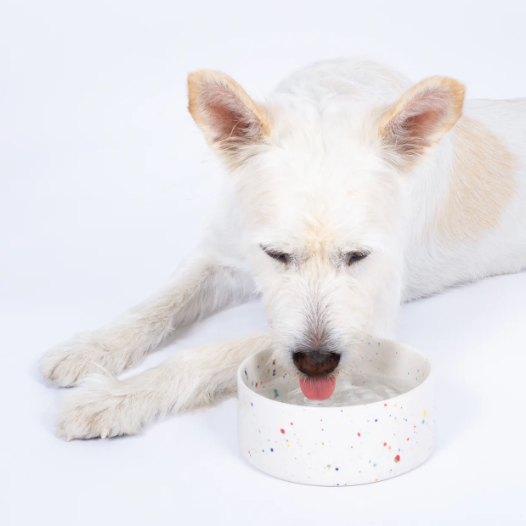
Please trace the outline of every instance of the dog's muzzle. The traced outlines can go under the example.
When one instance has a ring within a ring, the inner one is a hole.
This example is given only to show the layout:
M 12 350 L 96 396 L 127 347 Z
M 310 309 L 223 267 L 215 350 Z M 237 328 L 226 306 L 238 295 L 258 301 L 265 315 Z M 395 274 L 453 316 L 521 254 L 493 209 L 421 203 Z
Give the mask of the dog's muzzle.
M 337 367 L 340 361 L 340 354 L 334 352 L 314 351 L 298 351 L 293 354 L 293 361 L 298 370 L 309 377 L 317 377 L 326 376 L 332 373 Z

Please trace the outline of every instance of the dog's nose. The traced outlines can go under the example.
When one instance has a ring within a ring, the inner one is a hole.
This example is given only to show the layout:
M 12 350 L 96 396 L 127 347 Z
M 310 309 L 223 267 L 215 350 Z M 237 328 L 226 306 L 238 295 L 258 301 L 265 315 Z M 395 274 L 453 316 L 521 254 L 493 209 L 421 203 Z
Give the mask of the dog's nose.
M 327 375 L 333 372 L 339 364 L 340 358 L 340 354 L 332 352 L 316 351 L 298 351 L 293 354 L 293 361 L 298 370 L 310 377 Z

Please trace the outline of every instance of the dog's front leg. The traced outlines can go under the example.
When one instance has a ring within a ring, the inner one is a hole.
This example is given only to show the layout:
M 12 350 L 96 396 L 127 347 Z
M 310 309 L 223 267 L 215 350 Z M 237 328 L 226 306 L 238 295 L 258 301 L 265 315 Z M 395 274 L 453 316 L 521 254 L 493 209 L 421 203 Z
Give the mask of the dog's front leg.
M 132 377 L 122 380 L 98 374 L 89 376 L 84 379 L 82 388 L 66 394 L 57 423 L 57 435 L 72 439 L 101 438 L 138 433 L 151 420 L 176 412 L 208 407 L 236 392 L 236 371 L 245 358 L 261 350 L 269 348 L 271 343 L 267 332 L 246 337 L 207 345 L 182 352 L 158 366 Z
M 169 283 L 150 299 L 131 310 L 119 319 L 97 331 L 79 334 L 48 351 L 41 360 L 40 366 L 43 377 L 60 386 L 71 386 L 88 373 L 106 371 L 113 376 L 137 364 L 144 355 L 153 350 L 173 331 L 243 297 L 254 288 L 248 276 L 207 256 L 200 256 L 187 262 Z

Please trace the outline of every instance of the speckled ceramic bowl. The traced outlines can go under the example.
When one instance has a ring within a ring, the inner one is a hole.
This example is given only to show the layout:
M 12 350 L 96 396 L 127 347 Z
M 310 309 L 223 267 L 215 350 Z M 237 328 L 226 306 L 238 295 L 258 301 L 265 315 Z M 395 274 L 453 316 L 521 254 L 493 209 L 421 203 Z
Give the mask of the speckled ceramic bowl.
M 263 351 L 245 360 L 238 371 L 239 439 L 242 453 L 249 463 L 268 474 L 291 482 L 328 486 L 356 485 L 389 479 L 411 470 L 426 460 L 432 450 L 434 442 L 434 395 L 432 366 L 426 356 L 414 348 L 388 340 L 376 339 L 367 342 L 360 353 L 361 359 L 354 369 L 355 378 L 382 377 L 403 387 L 401 394 L 373 403 L 354 405 L 357 401 L 350 399 L 348 405 L 332 407 L 307 407 L 278 401 L 279 393 L 296 388 L 299 383 L 297 377 L 288 375 L 287 371 L 272 363 L 270 351 Z

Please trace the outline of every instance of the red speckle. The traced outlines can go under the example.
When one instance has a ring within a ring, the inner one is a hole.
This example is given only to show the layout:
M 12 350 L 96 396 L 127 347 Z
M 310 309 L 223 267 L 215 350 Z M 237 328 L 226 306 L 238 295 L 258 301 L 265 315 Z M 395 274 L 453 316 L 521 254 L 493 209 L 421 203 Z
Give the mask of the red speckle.
M 291 425 L 293 425 L 292 421 L 290 424 Z
M 284 429 L 280 429 L 281 433 L 284 434 L 285 432 L 285 430 Z
M 256 382 L 255 386 L 257 389 L 258 385 L 258 382 Z
M 400 455 L 397 455 L 394 459 L 394 460 L 397 464 L 400 460 Z
M 358 431 L 357 435 L 360 437 L 361 435 Z
M 388 404 L 384 403 L 384 407 L 388 406 L 386 405 Z
M 384 448 L 387 444 L 388 443 L 383 443 Z
M 409 441 L 409 438 L 407 438 L 407 441 Z

